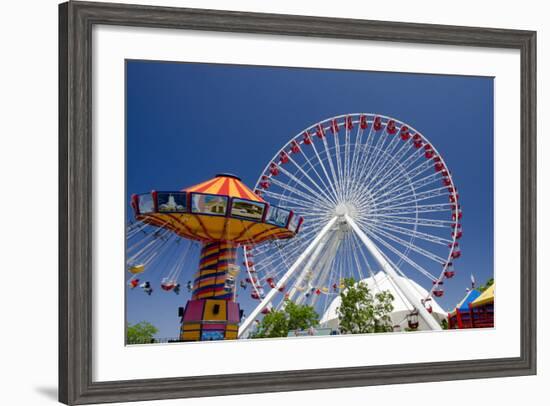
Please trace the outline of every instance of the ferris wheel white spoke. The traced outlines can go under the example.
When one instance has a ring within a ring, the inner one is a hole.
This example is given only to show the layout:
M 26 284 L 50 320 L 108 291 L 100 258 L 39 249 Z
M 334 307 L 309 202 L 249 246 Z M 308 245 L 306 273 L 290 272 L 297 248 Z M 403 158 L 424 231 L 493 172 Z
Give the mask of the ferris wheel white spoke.
M 434 184 L 435 183 L 441 184 L 440 180 L 441 176 L 438 172 L 427 176 L 423 178 L 412 181 L 406 185 L 401 185 L 391 190 L 389 190 L 381 194 L 377 194 L 374 196 L 375 200 L 381 199 L 385 197 L 399 192 L 405 189 L 414 189 L 418 190 L 425 186 Z M 448 189 L 445 185 L 442 189 Z
M 289 202 L 299 207 L 307 208 L 317 204 L 317 201 L 309 198 L 305 199 L 309 204 L 288 195 L 283 194 L 269 190 L 264 190 L 263 193 L 266 196 L 275 198 L 285 202 Z M 282 207 L 283 205 L 279 202 L 278 206 Z M 322 209 L 318 209 L 316 210 L 323 211 Z
M 419 205 L 415 207 L 384 208 L 378 209 L 370 213 L 369 212 L 369 217 L 376 217 L 380 215 L 399 215 L 421 213 L 444 212 L 450 212 L 451 203 L 439 203 L 441 204 L 423 205 Z
M 419 171 L 416 172 L 412 171 L 405 172 L 404 170 L 400 173 L 407 173 L 409 179 L 412 184 L 418 181 L 418 185 L 415 189 L 419 189 L 427 184 L 436 183 L 436 178 L 442 176 L 438 173 L 428 175 L 424 178 L 416 179 L 422 173 L 431 168 L 432 165 L 423 164 Z M 381 196 L 383 196 L 394 193 L 405 188 L 405 187 L 401 182 L 401 178 L 400 174 L 393 177 L 385 186 L 377 190 L 378 194 L 377 198 L 380 199 Z
M 333 138 L 335 146 L 336 156 L 336 160 L 338 181 L 340 185 L 342 196 L 344 196 L 344 191 L 341 183 L 343 179 L 343 174 L 342 170 L 341 157 L 339 139 L 339 135 L 338 131 L 334 131 Z
M 326 129 L 322 129 L 325 131 L 325 136 L 323 136 L 322 141 L 323 144 L 325 149 L 325 152 L 329 166 L 330 170 L 334 180 L 334 184 L 337 191 L 337 194 L 338 200 L 342 200 L 343 196 L 342 195 L 342 191 L 340 183 L 335 171 L 331 155 L 329 151 L 328 143 L 326 137 Z
M 381 133 L 378 138 L 378 139 L 373 148 L 376 151 L 382 152 L 379 154 L 372 154 L 369 156 L 373 157 L 369 165 L 365 165 L 365 170 L 361 171 L 360 175 L 361 179 L 363 176 L 368 179 L 374 169 L 381 159 L 384 159 L 386 156 L 385 150 L 384 148 L 385 142 L 389 135 L 388 135 L 386 126 L 382 126 L 384 127 Z
M 361 159 L 359 157 L 359 152 L 367 153 L 370 149 L 371 144 L 373 127 L 372 123 L 370 124 L 369 131 L 367 135 L 366 140 L 364 146 L 362 143 L 362 139 L 364 132 L 360 127 L 360 122 L 356 125 L 358 125 L 358 133 L 355 144 L 353 162 L 352 168 L 352 172 L 355 176 L 355 180 L 358 178 L 359 170 L 359 164 L 361 163 Z M 355 181 L 350 192 L 352 195 L 355 191 L 355 188 L 358 186 L 357 181 Z M 367 120 L 367 125 L 369 125 L 368 122 Z
M 401 157 L 402 151 L 406 152 L 408 151 L 404 149 L 407 145 L 401 145 L 401 149 L 394 155 L 394 151 L 395 147 L 399 145 L 400 141 L 398 134 L 394 134 L 391 139 L 389 143 L 385 146 L 384 151 L 384 155 L 387 159 L 380 158 L 375 166 L 371 170 L 371 172 L 368 176 L 367 188 L 377 179 L 380 173 L 387 168 L 390 163 L 394 163 L 398 162 Z
M 361 170 L 363 167 L 360 166 L 361 162 L 365 167 L 368 162 L 362 162 L 359 153 L 361 152 L 368 157 L 368 155 L 372 149 L 373 137 L 373 122 L 366 121 L 369 126 L 369 131 L 364 145 L 361 144 L 362 140 L 362 136 L 363 132 L 361 132 L 361 139 L 356 141 L 356 146 L 355 151 L 353 172 L 355 175 L 355 181 L 351 191 L 352 195 L 356 192 L 356 188 L 360 186 Z
M 322 177 L 317 170 L 309 158 L 304 150 L 302 150 L 302 155 L 305 160 L 308 164 L 308 165 L 315 174 L 325 189 L 324 190 L 330 195 L 331 190 L 333 192 L 333 196 L 329 197 L 332 202 L 336 203 L 337 200 L 336 191 L 331 183 L 330 185 L 330 189 L 329 191 L 329 186 L 325 182 L 325 178 Z M 311 147 L 315 148 L 313 141 Z M 328 177 L 328 175 L 325 170 L 325 176 Z M 303 145 L 303 149 L 306 149 L 306 146 Z
M 333 181 L 330 177 L 317 149 L 314 141 L 311 141 L 311 146 L 314 151 L 317 161 L 322 169 L 323 173 L 325 174 L 325 178 L 334 194 L 335 199 L 338 200 L 339 196 L 338 197 L 338 192 L 335 185 Z
M 381 216 L 380 216 L 379 217 L 382 222 L 386 223 L 401 224 L 409 224 L 421 226 L 426 227 L 436 227 L 443 228 L 451 230 L 451 225 L 454 224 L 454 221 L 431 219 L 422 218 L 408 217 Z
M 371 220 L 373 221 L 369 221 L 369 224 L 375 224 L 376 226 L 380 226 L 387 230 L 393 231 L 411 237 L 422 239 L 422 240 L 436 244 L 447 246 L 454 241 L 452 239 L 446 238 L 441 237 L 427 233 L 409 229 L 398 226 L 393 225 L 386 222 L 378 222 L 375 220 Z
M 318 191 L 317 193 L 321 193 L 326 199 L 327 203 L 328 202 L 336 203 L 336 201 L 330 196 L 326 193 L 324 189 L 319 186 L 309 175 L 289 154 L 288 156 L 290 161 L 294 164 L 299 171 L 313 184 Z
M 414 179 L 421 174 L 426 171 L 433 168 L 433 162 L 430 160 L 423 160 L 420 164 L 416 166 L 412 169 L 408 169 L 423 155 L 420 155 L 417 159 L 400 165 L 402 172 L 398 172 L 391 174 L 389 173 L 385 176 L 380 179 L 375 186 L 377 186 L 383 182 L 384 182 L 384 190 L 388 189 L 392 187 L 397 184 L 398 186 L 400 183 L 400 179 L 403 172 L 407 172 L 410 178 Z
M 357 248 L 358 247 L 357 251 L 360 253 L 363 260 L 367 266 L 368 271 L 370 276 L 375 282 L 376 283 L 375 273 L 373 271 L 367 256 L 364 251 L 364 250 L 368 249 L 361 242 L 358 238 L 358 237 L 354 232 L 352 235 L 356 244 Z M 364 278 L 361 273 L 362 272 L 359 272 L 360 278 L 362 281 Z
M 415 178 L 412 174 L 416 171 L 408 169 L 416 163 L 419 159 L 424 157 L 424 154 L 422 150 L 416 150 L 402 162 L 398 163 L 402 171 L 408 171 L 410 178 Z M 388 171 L 385 175 L 381 177 L 373 187 L 375 187 L 384 182 L 384 187 L 387 188 L 391 186 L 396 182 L 398 182 L 402 173 L 398 172 Z M 430 162 L 423 160 L 416 168 L 427 168 L 431 167 Z
M 439 264 L 445 263 L 448 260 L 439 256 L 412 243 L 394 235 L 386 231 L 376 224 L 363 222 L 362 225 L 370 230 L 375 232 L 380 235 L 391 240 L 396 243 L 417 253 Z
M 407 143 L 403 143 L 400 148 L 394 156 L 392 153 L 394 151 L 385 151 L 385 155 L 392 158 L 384 160 L 376 172 L 371 175 L 367 181 L 365 188 L 374 187 L 378 186 L 389 174 L 393 173 L 397 168 L 401 166 L 400 163 L 401 159 L 410 151 L 410 147 Z M 399 136 L 396 135 L 394 139 L 395 143 L 399 143 Z M 388 168 L 389 164 L 391 166 Z M 382 174 L 382 176 L 378 175 Z
M 382 201 L 375 201 L 375 204 L 378 206 L 386 205 L 386 207 L 396 207 L 407 204 L 411 204 L 425 200 L 442 196 L 448 196 L 447 187 L 439 187 L 441 188 L 432 189 L 427 191 L 419 192 L 411 199 L 410 195 L 407 195 L 404 193 L 392 197 Z
M 324 200 L 320 199 L 317 193 L 307 185 L 291 173 L 284 168 L 280 167 L 280 171 L 295 182 L 295 183 L 300 185 L 306 190 L 312 194 L 310 195 L 306 194 L 306 193 L 288 185 L 282 182 L 278 181 L 277 185 L 282 188 L 284 188 L 313 202 L 318 202 L 324 205 L 329 204 Z M 313 198 L 317 196 L 317 199 Z
M 420 265 L 397 249 L 390 244 L 374 231 L 369 229 L 369 235 L 372 239 L 380 244 L 386 248 L 396 256 L 400 259 L 400 262 L 404 262 L 410 265 L 414 269 L 419 272 L 431 282 L 437 278 Z M 394 262 L 386 255 L 385 256 L 386 260 L 391 263 L 394 270 L 402 276 L 406 276 Z
M 281 261 L 281 252 L 282 248 L 276 245 L 276 250 L 267 254 L 261 252 L 257 254 L 258 256 L 263 255 L 262 260 L 262 264 L 258 264 L 256 268 L 259 273 L 265 269 L 271 269 L 273 264 L 278 265 Z M 285 254 L 284 252 L 284 257 L 287 257 L 291 259 L 298 255 L 303 249 L 303 245 L 309 243 L 310 239 L 305 239 L 293 244 L 288 244 L 284 246 Z M 313 237 L 317 234 L 319 230 L 314 231 L 309 234 Z
M 349 180 L 351 159 L 350 154 L 350 130 L 348 127 L 348 120 L 351 120 L 351 116 L 349 119 L 346 116 L 344 123 L 345 134 L 344 137 L 344 175 L 343 179 Z M 349 189 L 349 184 L 346 184 L 345 193 L 345 197 L 347 200 Z

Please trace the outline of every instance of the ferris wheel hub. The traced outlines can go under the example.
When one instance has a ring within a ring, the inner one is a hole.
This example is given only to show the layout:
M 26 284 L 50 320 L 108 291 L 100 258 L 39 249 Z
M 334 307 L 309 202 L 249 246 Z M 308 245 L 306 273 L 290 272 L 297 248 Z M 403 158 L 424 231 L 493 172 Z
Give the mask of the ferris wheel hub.
M 338 217 L 344 217 L 347 215 L 351 217 L 353 217 L 357 212 L 357 211 L 354 205 L 346 202 L 343 202 L 338 204 L 335 208 L 335 215 Z

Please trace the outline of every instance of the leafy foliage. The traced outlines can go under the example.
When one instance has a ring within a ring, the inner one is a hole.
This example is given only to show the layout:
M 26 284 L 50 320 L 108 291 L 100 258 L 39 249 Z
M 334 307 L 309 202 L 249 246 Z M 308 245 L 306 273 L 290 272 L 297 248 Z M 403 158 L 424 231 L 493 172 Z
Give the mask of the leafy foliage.
M 274 310 L 265 315 L 256 330 L 251 336 L 251 338 L 264 338 L 287 337 L 290 330 L 300 329 L 305 330 L 318 325 L 319 321 L 319 317 L 313 307 L 305 305 L 297 305 L 291 301 L 287 300 L 283 309 L 278 311 Z
M 142 322 L 132 325 L 128 322 L 127 329 L 127 344 L 145 344 L 154 342 L 154 336 L 158 331 L 158 329 L 150 323 L 143 320 Z
M 481 285 L 475 289 L 479 290 L 477 291 L 483 292 L 488 289 L 488 288 L 494 284 L 494 278 L 489 278 L 484 285 Z
M 389 332 L 393 330 L 390 314 L 393 310 L 393 295 L 388 291 L 383 291 L 378 293 L 373 296 L 367 284 L 361 281 L 356 283 L 354 278 L 346 278 L 344 281 L 344 288 L 340 294 L 341 304 L 338 308 L 337 312 L 339 319 L 340 331 L 345 334 Z

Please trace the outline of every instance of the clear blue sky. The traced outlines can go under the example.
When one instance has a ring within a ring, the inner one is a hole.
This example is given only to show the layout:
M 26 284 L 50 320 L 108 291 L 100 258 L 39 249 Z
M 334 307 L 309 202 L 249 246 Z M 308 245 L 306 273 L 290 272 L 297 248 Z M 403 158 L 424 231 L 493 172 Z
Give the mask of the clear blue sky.
M 472 272 L 480 283 L 493 276 L 493 78 L 475 77 L 266 67 L 138 61 L 127 61 L 127 202 L 132 194 L 154 190 L 177 190 L 203 181 L 220 172 L 237 173 L 247 185 L 253 186 L 263 168 L 279 148 L 303 128 L 328 117 L 353 112 L 369 112 L 392 116 L 415 127 L 428 138 L 444 157 L 459 191 L 464 214 L 463 221 L 464 236 L 460 242 L 463 254 L 457 265 L 458 275 L 446 285 L 446 295 L 437 301 L 447 310 L 463 297 Z M 157 289 L 150 298 L 138 290 L 126 291 L 127 319 L 132 323 L 147 320 L 160 328 L 159 337 L 176 337 L 179 330 L 177 307 L 184 305 L 188 298 L 183 285 L 182 295 L 167 294 Z M 241 303 L 247 314 L 252 302 L 245 297 Z M 181 279 L 184 285 L 189 278 L 185 274 Z M 190 273 L 196 264 L 190 264 Z

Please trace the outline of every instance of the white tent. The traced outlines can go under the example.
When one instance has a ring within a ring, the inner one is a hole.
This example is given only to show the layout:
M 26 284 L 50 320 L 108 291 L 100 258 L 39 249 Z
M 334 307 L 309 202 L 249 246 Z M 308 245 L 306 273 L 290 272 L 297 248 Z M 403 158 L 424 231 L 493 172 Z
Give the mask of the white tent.
M 380 291 L 388 291 L 393 295 L 394 299 L 393 303 L 394 309 L 391 314 L 392 324 L 395 326 L 393 331 L 398 331 L 402 330 L 408 326 L 407 315 L 410 314 L 413 308 L 404 296 L 397 289 L 393 282 L 384 272 L 380 271 L 372 277 L 364 279 L 363 282 L 368 284 L 371 292 L 376 293 Z M 339 324 L 338 319 L 337 310 L 341 303 L 339 295 L 330 304 L 321 318 L 320 323 L 321 327 L 337 329 Z M 439 321 L 447 318 L 447 314 L 433 298 L 428 302 L 432 308 L 432 315 Z M 400 277 L 407 283 L 411 284 L 411 290 L 417 296 L 419 300 L 424 299 L 429 293 L 414 281 Z M 421 317 L 418 317 L 419 325 L 418 330 L 429 330 L 428 326 Z

